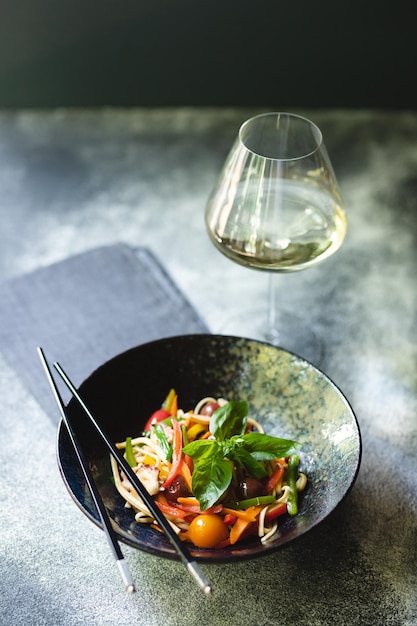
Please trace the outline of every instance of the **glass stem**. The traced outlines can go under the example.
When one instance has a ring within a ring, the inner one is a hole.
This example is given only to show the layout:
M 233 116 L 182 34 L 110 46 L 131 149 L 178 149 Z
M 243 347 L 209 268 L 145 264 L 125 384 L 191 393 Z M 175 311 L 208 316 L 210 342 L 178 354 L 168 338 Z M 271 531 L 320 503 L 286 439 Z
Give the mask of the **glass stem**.
M 275 272 L 269 272 L 269 288 L 268 317 L 267 340 L 275 344 L 279 344 L 280 333 L 278 328 L 277 287 L 276 279 L 277 277 Z

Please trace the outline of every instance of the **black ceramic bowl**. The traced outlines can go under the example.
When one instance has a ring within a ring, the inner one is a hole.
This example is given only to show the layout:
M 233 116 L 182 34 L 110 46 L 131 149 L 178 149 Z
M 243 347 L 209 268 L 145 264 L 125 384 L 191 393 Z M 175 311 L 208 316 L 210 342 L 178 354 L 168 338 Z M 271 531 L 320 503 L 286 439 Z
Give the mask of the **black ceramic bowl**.
M 139 434 L 149 416 L 160 405 L 170 388 L 176 388 L 181 408 L 190 409 L 204 396 L 221 396 L 231 400 L 248 400 L 251 415 L 262 423 L 267 433 L 296 440 L 302 444 L 300 468 L 308 475 L 308 484 L 301 497 L 298 516 L 281 518 L 279 531 L 274 540 L 264 545 L 255 537 L 243 543 L 220 550 L 194 548 L 188 544 L 191 554 L 198 560 L 226 561 L 263 555 L 284 545 L 307 532 L 330 514 L 346 495 L 356 479 L 361 457 L 361 441 L 357 421 L 347 400 L 331 380 L 308 362 L 282 349 L 250 339 L 211 335 L 187 335 L 164 339 L 141 345 L 113 358 L 90 375 L 80 387 L 80 393 L 90 409 L 115 443 Z M 80 440 L 93 468 L 96 481 L 120 540 L 144 551 L 163 557 L 177 559 L 177 553 L 164 535 L 147 526 L 136 524 L 132 509 L 124 508 L 124 502 L 112 484 L 109 454 L 75 400 L 70 400 L 68 414 L 75 426 Z M 79 467 L 66 430 L 61 422 L 58 434 L 58 462 L 63 479 L 74 501 L 91 520 L 100 526 L 100 521 Z

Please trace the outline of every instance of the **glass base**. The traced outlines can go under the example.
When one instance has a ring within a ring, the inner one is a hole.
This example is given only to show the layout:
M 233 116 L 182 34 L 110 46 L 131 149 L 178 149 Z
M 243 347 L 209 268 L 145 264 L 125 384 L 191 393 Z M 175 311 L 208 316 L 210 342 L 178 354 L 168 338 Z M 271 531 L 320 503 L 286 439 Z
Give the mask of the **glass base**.
M 287 311 L 279 311 L 276 316 L 274 327 L 268 329 L 268 318 L 267 311 L 259 309 L 245 311 L 230 318 L 219 328 L 219 334 L 240 336 L 267 342 L 293 353 L 318 366 L 322 361 L 324 353 L 324 345 L 320 337 L 306 320 L 299 316 Z

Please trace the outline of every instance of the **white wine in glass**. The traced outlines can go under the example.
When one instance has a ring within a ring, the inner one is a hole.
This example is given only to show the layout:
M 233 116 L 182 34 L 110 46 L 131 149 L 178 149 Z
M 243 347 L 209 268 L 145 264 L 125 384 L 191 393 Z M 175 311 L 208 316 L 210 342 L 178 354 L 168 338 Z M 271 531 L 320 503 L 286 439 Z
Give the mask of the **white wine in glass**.
M 231 320 L 223 331 L 269 341 L 316 362 L 320 360 L 322 345 L 312 328 L 295 314 L 290 314 L 277 310 L 273 275 L 277 273 L 293 272 L 308 268 L 326 259 L 341 246 L 346 232 L 347 222 L 337 182 L 319 128 L 308 119 L 291 113 L 268 113 L 251 118 L 241 126 L 237 139 L 225 163 L 218 181 L 209 199 L 206 210 L 206 224 L 210 238 L 222 253 L 240 265 L 271 272 L 269 311 L 248 310 Z

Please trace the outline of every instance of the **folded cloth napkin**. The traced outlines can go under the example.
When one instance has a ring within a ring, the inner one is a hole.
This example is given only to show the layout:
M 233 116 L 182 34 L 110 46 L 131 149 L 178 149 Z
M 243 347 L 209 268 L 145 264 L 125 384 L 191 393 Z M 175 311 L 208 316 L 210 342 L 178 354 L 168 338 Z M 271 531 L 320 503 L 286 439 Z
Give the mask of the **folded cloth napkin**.
M 117 354 L 136 345 L 167 336 L 209 332 L 205 324 L 152 253 L 146 248 L 131 248 L 123 243 L 91 250 L 58 263 L 0 284 L 0 348 L 6 360 L 17 373 L 24 384 L 54 421 L 59 421 L 59 414 L 36 351 L 37 345 L 42 347 L 49 362 L 58 361 L 77 386 L 101 364 Z M 69 392 L 59 384 L 64 401 L 69 401 Z

